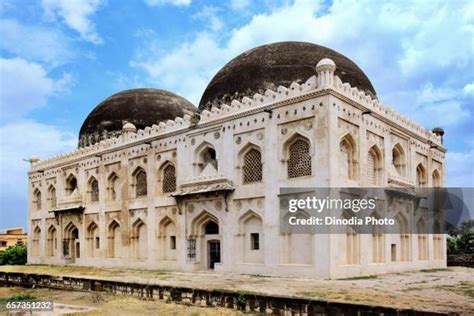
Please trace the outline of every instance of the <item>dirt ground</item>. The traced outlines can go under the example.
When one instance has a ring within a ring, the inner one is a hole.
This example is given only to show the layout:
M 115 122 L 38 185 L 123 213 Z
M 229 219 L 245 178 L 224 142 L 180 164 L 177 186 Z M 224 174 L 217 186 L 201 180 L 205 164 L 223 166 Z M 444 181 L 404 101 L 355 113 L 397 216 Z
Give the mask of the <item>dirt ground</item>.
M 405 308 L 411 308 L 430 311 L 457 312 L 467 315 L 474 315 L 474 269 L 458 267 L 453 267 L 446 269 L 425 270 L 340 280 L 325 280 L 272 277 L 257 275 L 221 274 L 201 272 L 197 273 L 164 272 L 141 270 L 109 269 L 102 269 L 90 267 L 64 267 L 38 265 L 34 266 L 0 266 L 0 271 L 39 273 L 55 275 L 86 276 L 102 279 L 168 285 L 193 287 L 207 290 L 220 289 L 275 295 L 292 296 L 371 305 Z
M 104 293 L 77 292 L 47 289 L 42 288 L 32 289 L 28 289 L 17 287 L 0 287 L 0 315 L 7 315 L 1 309 L 7 300 L 15 300 L 19 297 L 25 298 L 27 294 L 31 300 L 46 300 L 54 302 L 54 310 L 49 312 L 36 312 L 32 315 L 44 316 L 71 315 L 75 314 L 88 316 L 97 315 L 112 315 L 116 316 L 127 315 L 158 315 L 181 316 L 214 316 L 221 315 L 226 316 L 243 315 L 241 312 L 223 308 L 210 308 L 189 306 L 181 305 L 159 301 L 147 301 L 132 297 L 111 295 Z

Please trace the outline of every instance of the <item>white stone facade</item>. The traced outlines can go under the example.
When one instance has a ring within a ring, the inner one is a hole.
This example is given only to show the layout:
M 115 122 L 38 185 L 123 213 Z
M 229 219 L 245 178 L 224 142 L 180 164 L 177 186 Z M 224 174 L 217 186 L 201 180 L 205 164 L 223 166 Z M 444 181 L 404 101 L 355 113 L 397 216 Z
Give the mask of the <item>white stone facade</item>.
M 444 179 L 444 148 L 439 137 L 340 80 L 334 73 L 336 65 L 326 58 L 315 68 L 315 75 L 302 84 L 295 83 L 226 105 L 201 112 L 197 124 L 188 116 L 138 130 L 127 124 L 121 136 L 47 160 L 33 159 L 29 176 L 29 209 L 30 237 L 28 259 L 29 264 L 68 264 L 103 267 L 123 267 L 183 271 L 209 270 L 267 275 L 295 275 L 303 277 L 336 278 L 427 268 L 446 267 L 446 246 L 444 235 L 381 235 L 281 235 L 279 231 L 279 187 L 339 187 L 364 186 L 393 187 L 442 186 Z M 416 225 L 421 222 L 413 211 L 407 211 L 404 218 L 408 225 Z

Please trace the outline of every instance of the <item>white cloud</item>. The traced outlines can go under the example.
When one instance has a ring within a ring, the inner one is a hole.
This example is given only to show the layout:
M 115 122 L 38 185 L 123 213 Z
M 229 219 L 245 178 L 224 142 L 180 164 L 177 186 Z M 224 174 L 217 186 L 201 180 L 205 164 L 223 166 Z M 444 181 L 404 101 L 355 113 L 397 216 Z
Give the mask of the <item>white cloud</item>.
M 0 58 L 0 71 L 1 75 L 0 82 L 0 105 L 2 121 L 14 119 L 26 114 L 32 110 L 46 105 L 48 97 L 66 91 L 72 82 L 72 78 L 70 74 L 64 74 L 60 79 L 53 79 L 49 77 L 47 71 L 40 65 L 36 63 L 30 63 L 23 59 L 19 58 L 8 59 Z
M 474 82 L 473 82 L 466 84 L 463 89 L 463 91 L 464 95 L 473 97 L 474 95 Z
M 36 25 L 32 26 L 22 24 L 15 20 L 10 19 L 0 20 L 0 32 L 2 39 L 0 43 L 1 48 L 15 55 L 20 56 L 29 60 L 33 60 L 45 63 L 53 67 L 63 64 L 72 58 L 74 55 L 69 39 L 59 30 Z
M 283 5 L 267 13 L 255 14 L 248 23 L 232 30 L 222 43 L 221 31 L 203 31 L 198 33 L 195 38 L 179 46 L 165 54 L 154 49 L 142 50 L 133 60 L 132 64 L 139 66 L 147 72 L 160 86 L 180 93 L 195 101 L 202 92 L 203 82 L 208 82 L 215 71 L 227 61 L 247 49 L 271 42 L 290 40 L 308 41 L 328 46 L 350 57 L 367 73 L 379 93 L 402 93 L 408 90 L 419 90 L 418 86 L 433 77 L 433 73 L 449 70 L 444 74 L 447 82 L 450 76 L 466 75 L 465 68 L 467 63 L 472 62 L 472 48 L 466 36 L 473 33 L 472 28 L 465 27 L 468 23 L 464 13 L 465 2 L 446 3 L 441 1 L 415 1 L 409 6 L 396 1 L 391 1 L 375 5 L 370 1 L 335 1 L 327 11 L 320 13 L 321 7 L 318 2 L 305 0 Z M 190 75 L 199 82 L 193 87 L 186 83 Z M 198 52 L 194 50 L 207 44 L 208 48 Z M 435 88 L 439 88 L 440 82 L 434 82 Z M 162 80 L 158 72 L 166 77 Z M 411 94 L 412 102 L 416 95 Z M 403 104 L 390 104 L 397 107 Z
M 141 68 L 147 72 L 152 82 L 160 81 L 159 87 L 166 88 L 185 96 L 196 105 L 199 101 L 202 92 L 206 87 L 209 77 L 216 72 L 218 65 L 223 61 L 227 59 L 227 55 L 216 56 L 214 52 L 221 51 L 217 44 L 208 32 L 203 32 L 197 35 L 196 40 L 190 43 L 185 43 L 169 53 L 164 55 L 160 58 L 155 58 L 154 54 L 148 57 L 142 56 L 137 60 L 131 62 L 132 66 Z M 157 52 L 159 51 L 154 43 L 150 48 Z
M 220 30 L 221 30 L 224 25 L 221 19 L 217 16 L 218 11 L 219 11 L 217 7 L 205 6 L 204 7 L 192 17 L 196 19 L 205 21 L 205 23 L 212 31 L 216 32 Z
M 248 23 L 235 28 L 228 33 L 224 30 L 214 31 L 205 26 L 194 38 L 163 52 L 157 44 L 158 38 L 147 39 L 148 49 L 141 49 L 129 64 L 144 70 L 154 85 L 179 93 L 197 105 L 205 87 L 216 71 L 232 58 L 250 48 L 277 41 L 308 41 L 329 47 L 346 55 L 362 68 L 371 80 L 381 101 L 430 128 L 437 126 L 447 127 L 446 140 L 453 142 L 467 142 L 464 138 L 472 138 L 472 131 L 467 133 L 465 125 L 472 119 L 472 102 L 466 97 L 472 97 L 473 92 L 472 73 L 468 71 L 474 64 L 471 39 L 474 34 L 474 6 L 471 1 L 413 1 L 408 4 L 400 1 L 336 0 L 328 7 L 321 7 L 318 1 L 298 0 L 292 3 L 285 3 L 269 12 L 254 15 Z M 472 184 L 471 175 L 465 170 L 472 170 L 472 164 L 462 161 L 473 161 L 472 152 L 448 153 L 448 177 L 451 185 Z
M 19 214 L 25 214 L 26 220 L 27 194 L 27 174 L 29 167 L 29 163 L 22 160 L 28 158 L 33 155 L 43 158 L 50 157 L 54 155 L 72 150 L 77 144 L 77 136 L 71 133 L 62 131 L 56 127 L 28 120 L 20 120 L 0 127 L 0 146 L 2 153 L 0 156 L 0 199 L 1 203 L 0 207 L 2 216 L 9 216 L 22 218 Z M 19 225 L 25 225 L 23 220 L 17 223 Z M 2 223 L 7 221 L 2 219 Z M 7 222 L 11 223 L 10 218 Z
M 240 10 L 244 9 L 248 7 L 250 3 L 250 0 L 231 0 L 231 5 L 232 9 L 236 10 Z
M 149 6 L 160 6 L 165 5 L 184 6 L 188 6 L 191 4 L 192 0 L 144 0 L 145 3 Z
M 78 32 L 83 39 L 92 43 L 97 44 L 102 43 L 102 39 L 96 31 L 95 29 L 95 25 L 91 20 L 91 16 L 99 9 L 102 4 L 102 0 L 76 0 L 72 1 L 68 0 L 42 0 L 42 4 L 46 17 L 53 20 L 59 17 L 72 29 Z
M 474 149 L 469 150 L 471 151 L 465 152 L 447 152 L 446 157 L 447 175 L 448 173 L 447 182 L 447 186 L 452 187 L 474 187 Z

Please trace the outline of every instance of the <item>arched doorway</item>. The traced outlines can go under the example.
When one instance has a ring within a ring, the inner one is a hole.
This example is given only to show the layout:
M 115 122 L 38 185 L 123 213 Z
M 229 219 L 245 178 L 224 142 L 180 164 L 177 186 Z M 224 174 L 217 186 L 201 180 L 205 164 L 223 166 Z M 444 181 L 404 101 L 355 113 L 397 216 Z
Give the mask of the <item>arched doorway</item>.
M 211 213 L 207 211 L 201 211 L 202 212 L 192 220 L 190 228 L 190 234 L 188 238 L 187 251 L 187 255 L 190 261 L 198 263 L 199 268 L 204 269 L 215 269 L 217 264 L 221 262 L 223 248 L 222 245 L 222 237 L 220 234 L 220 230 L 219 219 Z
M 74 224 L 70 223 L 66 226 L 65 233 L 65 237 L 63 240 L 63 254 L 65 258 L 70 260 L 71 264 L 75 262 L 75 259 L 80 258 L 80 251 L 79 230 Z
M 207 242 L 207 255 L 208 261 L 207 259 L 209 269 L 214 269 L 216 263 L 221 263 L 220 240 L 218 239 L 219 233 L 219 227 L 217 223 L 213 220 L 209 220 L 204 226 L 204 231 L 206 236 Z M 212 238 L 216 237 L 216 239 Z

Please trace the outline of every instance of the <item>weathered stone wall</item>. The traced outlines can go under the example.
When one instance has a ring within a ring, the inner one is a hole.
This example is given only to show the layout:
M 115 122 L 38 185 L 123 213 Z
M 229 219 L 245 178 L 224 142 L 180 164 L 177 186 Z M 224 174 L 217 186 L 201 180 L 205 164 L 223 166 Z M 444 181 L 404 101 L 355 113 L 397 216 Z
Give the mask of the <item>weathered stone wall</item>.
M 144 269 L 187 271 L 214 269 L 221 272 L 324 278 L 341 278 L 418 269 L 442 268 L 446 266 L 445 241 L 438 245 L 433 236 L 429 236 L 428 258 L 419 259 L 416 239 L 412 237 L 408 255 L 391 257 L 391 241 L 386 237 L 380 262 L 373 263 L 369 235 L 356 240 L 358 252 L 348 260 L 346 254 L 346 234 L 286 236 L 279 233 L 279 189 L 283 187 L 332 187 L 385 186 L 409 188 L 440 185 L 444 180 L 444 149 L 441 138 L 381 104 L 334 75 L 335 64 L 327 63 L 304 83 L 297 83 L 233 101 L 228 105 L 201 111 L 199 122 L 187 116 L 141 129 L 124 125 L 123 134 L 51 159 L 32 161 L 29 177 L 30 235 L 28 263 L 60 265 L 67 264 L 102 267 L 130 267 Z M 252 147 L 260 153 L 260 180 L 249 183 L 243 182 L 244 157 Z M 163 192 L 164 167 L 175 166 L 175 192 Z M 219 245 L 220 258 L 211 264 L 210 244 Z M 218 233 L 207 234 L 203 228 L 211 220 L 219 226 Z M 416 223 L 419 219 L 411 207 L 404 213 L 409 222 Z M 250 234 L 258 235 L 258 249 L 250 249 Z M 290 153 L 300 158 L 297 164 L 290 162 Z M 427 172 L 418 178 L 417 166 Z M 295 165 L 303 165 L 304 172 L 296 172 Z M 394 147 L 399 161 L 394 166 Z M 146 195 L 136 189 L 146 187 Z M 212 158 L 212 163 L 204 159 L 206 155 Z M 372 156 L 372 165 L 366 162 Z
M 387 315 L 408 316 L 421 315 L 425 316 L 432 315 L 447 315 L 449 314 L 386 307 L 325 301 L 290 297 L 262 295 L 254 293 L 238 292 L 223 290 L 210 290 L 196 289 L 189 287 L 176 287 L 154 284 L 145 284 L 72 277 L 65 276 L 61 277 L 56 277 L 48 275 L 0 272 L 0 285 L 7 286 L 41 287 L 75 291 L 102 291 L 119 295 L 126 295 L 148 300 L 155 300 L 172 301 L 179 304 L 192 305 L 206 307 L 221 307 L 268 315 L 303 315 L 307 316 L 338 315 L 367 315 L 382 316 Z

